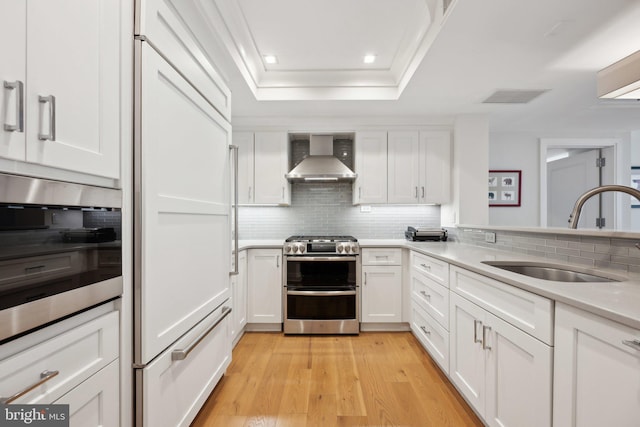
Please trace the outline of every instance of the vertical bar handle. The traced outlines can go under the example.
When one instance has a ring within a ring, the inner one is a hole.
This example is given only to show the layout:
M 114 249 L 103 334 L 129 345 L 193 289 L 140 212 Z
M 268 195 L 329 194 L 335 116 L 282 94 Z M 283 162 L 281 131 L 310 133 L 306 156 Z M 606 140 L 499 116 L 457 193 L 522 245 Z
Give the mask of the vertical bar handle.
M 491 331 L 492 328 L 489 326 L 483 326 L 483 331 L 482 335 L 483 343 L 483 349 L 487 350 L 491 350 L 492 348 L 491 346 L 487 345 L 487 337 L 486 335 L 487 331 Z
M 38 133 L 38 140 L 48 140 L 55 141 L 56 137 L 56 105 L 55 96 L 50 95 L 48 96 L 39 96 L 38 99 L 39 103 L 44 104 L 49 103 L 49 134 Z
M 478 336 L 477 332 L 478 328 L 478 325 L 482 326 L 482 321 L 474 319 L 474 343 L 483 343 L 484 336 L 483 335 L 483 339 L 478 340 Z
M 367 272 L 364 272 L 364 278 L 363 282 L 365 282 L 362 284 L 366 285 L 367 283 Z
M 278 255 L 276 259 L 276 267 L 279 268 L 280 266 L 280 255 Z
M 418 188 L 416 185 L 415 190 L 415 198 L 418 199 Z
M 425 188 L 423 185 L 421 188 L 422 193 L 422 197 L 424 200 L 425 196 Z
M 24 132 L 24 85 L 22 81 L 18 81 L 12 82 L 4 81 L 3 85 L 5 89 L 13 90 L 17 90 L 16 97 L 16 111 L 15 116 L 16 122 L 14 125 L 4 124 L 4 130 L 10 132 Z
M 238 167 L 239 147 L 235 145 L 231 145 L 229 147 L 233 154 L 234 182 L 233 209 L 234 242 L 234 270 L 229 273 L 232 275 L 239 275 L 239 241 L 238 218 L 238 203 L 239 199 L 238 192 Z

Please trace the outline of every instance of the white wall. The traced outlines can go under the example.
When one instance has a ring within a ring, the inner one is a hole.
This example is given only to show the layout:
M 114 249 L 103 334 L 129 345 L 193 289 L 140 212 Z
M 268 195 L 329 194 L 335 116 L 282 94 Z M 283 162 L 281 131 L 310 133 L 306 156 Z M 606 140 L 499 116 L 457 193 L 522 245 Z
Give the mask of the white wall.
M 539 195 L 540 191 L 539 162 L 539 138 L 532 134 L 510 133 L 491 133 L 489 147 L 489 170 L 521 170 L 521 207 L 489 207 L 489 225 L 517 226 L 536 226 L 540 225 L 539 216 Z

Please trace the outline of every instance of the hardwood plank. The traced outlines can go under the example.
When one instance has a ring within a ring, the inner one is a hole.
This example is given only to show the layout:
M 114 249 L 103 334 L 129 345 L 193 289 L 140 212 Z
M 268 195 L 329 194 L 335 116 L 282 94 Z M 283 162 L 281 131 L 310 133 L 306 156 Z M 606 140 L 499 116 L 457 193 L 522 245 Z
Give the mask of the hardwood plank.
M 193 423 L 192 427 L 265 426 L 275 427 L 352 426 L 482 426 L 481 422 L 410 332 L 376 333 L 369 332 L 354 336 L 286 336 L 276 333 L 246 332 L 234 350 L 232 362 L 222 380 L 214 390 Z

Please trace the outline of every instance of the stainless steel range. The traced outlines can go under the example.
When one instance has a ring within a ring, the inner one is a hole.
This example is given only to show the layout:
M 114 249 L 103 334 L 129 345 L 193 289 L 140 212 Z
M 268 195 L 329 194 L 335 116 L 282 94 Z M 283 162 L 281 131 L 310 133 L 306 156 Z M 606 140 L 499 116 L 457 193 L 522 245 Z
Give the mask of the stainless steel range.
M 351 236 L 293 236 L 285 240 L 283 251 L 285 257 L 284 274 L 285 282 L 283 295 L 284 307 L 284 334 L 358 334 L 360 314 L 360 287 L 361 267 L 358 240 Z

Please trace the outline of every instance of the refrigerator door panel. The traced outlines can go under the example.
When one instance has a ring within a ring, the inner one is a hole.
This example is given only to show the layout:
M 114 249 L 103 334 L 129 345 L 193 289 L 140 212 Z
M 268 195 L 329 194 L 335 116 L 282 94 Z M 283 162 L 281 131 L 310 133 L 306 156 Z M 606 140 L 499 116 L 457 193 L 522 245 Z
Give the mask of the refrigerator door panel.
M 135 356 L 137 364 L 146 364 L 230 297 L 229 279 L 230 251 L 230 175 L 229 146 L 231 142 L 231 126 L 186 80 L 153 49 L 143 42 L 137 42 L 138 66 L 137 119 L 134 176 L 136 187 L 134 200 L 135 208 L 135 318 L 136 325 Z
M 217 383 L 221 379 L 231 360 L 231 341 L 228 335 L 230 308 L 221 307 L 210 315 L 145 368 L 136 371 L 138 390 L 141 395 L 142 407 L 138 406 L 136 425 L 144 427 L 178 427 L 187 426 L 191 423 Z M 190 350 L 184 359 L 180 359 L 175 355 L 186 349 Z

